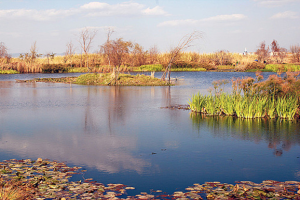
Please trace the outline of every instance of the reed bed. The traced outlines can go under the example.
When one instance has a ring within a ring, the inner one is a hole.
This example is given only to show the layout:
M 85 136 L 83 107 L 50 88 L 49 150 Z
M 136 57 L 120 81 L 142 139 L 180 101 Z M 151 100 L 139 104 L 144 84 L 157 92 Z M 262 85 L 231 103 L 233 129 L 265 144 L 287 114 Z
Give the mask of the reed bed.
M 10 70 L 10 69 L 15 70 L 21 73 L 43 73 L 45 66 L 50 65 L 55 68 L 55 66 L 60 65 L 69 70 L 67 72 L 86 71 L 82 69 L 78 70 L 80 68 L 87 68 L 88 71 L 98 71 L 101 67 L 103 68 L 111 65 L 108 58 L 105 54 L 97 53 L 92 54 L 79 54 L 48 57 L 39 57 L 32 59 L 29 57 L 10 58 L 9 61 L 0 61 L 0 68 Z M 181 52 L 177 59 L 172 65 L 172 69 L 179 71 L 195 71 L 214 70 L 219 68 L 216 66 L 222 65 L 221 69 L 234 69 L 237 63 L 244 64 L 251 63 L 256 59 L 256 55 L 247 55 L 245 56 L 233 53 L 225 52 L 220 57 L 219 52 L 208 54 L 202 54 L 194 52 Z M 122 66 L 126 66 L 127 70 L 138 71 L 148 70 L 160 71 L 164 71 L 167 66 L 171 56 L 171 52 L 157 53 L 154 54 L 147 51 L 144 51 L 138 54 L 128 53 L 122 60 Z M 148 67 L 153 66 L 155 67 Z
M 263 78 L 261 75 L 257 75 L 257 79 L 248 78 L 233 80 L 233 92 L 230 94 L 225 93 L 217 89 L 222 85 L 214 83 L 215 89 L 215 95 L 210 94 L 208 95 L 203 95 L 199 93 L 192 96 L 192 98 L 188 101 L 191 111 L 211 116 L 219 115 L 234 116 L 247 119 L 262 118 L 279 118 L 292 120 L 297 116 L 299 116 L 300 82 L 299 73 L 287 73 L 284 77 L 277 75 L 273 75 L 264 81 L 259 81 Z M 220 82 L 226 84 L 226 82 Z
M 266 117 L 273 118 L 277 117 L 290 120 L 294 119 L 294 118 L 299 106 L 298 103 L 298 98 L 292 96 L 287 98 L 281 97 L 273 101 L 269 101 L 267 97 L 263 97 L 257 96 L 253 97 L 237 95 L 227 94 L 223 93 L 220 95 L 213 96 L 211 95 L 204 95 L 199 94 L 193 95 L 192 99 L 188 102 L 192 111 L 203 114 L 212 116 L 219 115 L 235 116 L 247 119 L 262 118 Z

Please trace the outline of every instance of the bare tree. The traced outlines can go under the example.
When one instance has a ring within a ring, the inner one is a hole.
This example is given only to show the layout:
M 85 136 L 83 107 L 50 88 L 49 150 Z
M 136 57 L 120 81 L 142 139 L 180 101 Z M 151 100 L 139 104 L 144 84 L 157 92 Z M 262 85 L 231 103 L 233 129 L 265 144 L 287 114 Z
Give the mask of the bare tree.
M 273 40 L 271 44 L 271 47 L 272 55 L 275 59 L 277 63 L 281 62 L 282 63 L 284 58 L 285 58 L 287 52 L 285 48 L 281 48 L 276 40 Z
M 267 61 L 266 60 L 269 56 L 269 47 L 266 48 L 266 46 L 265 42 L 261 42 L 260 46 L 255 53 L 257 56 L 258 54 L 258 61 L 263 62 Z
M 230 51 L 225 50 L 221 50 L 217 52 L 216 51 L 214 61 L 215 65 L 231 65 L 232 63 L 232 55 L 228 52 Z
M 145 54 L 146 52 L 144 51 L 142 46 L 137 43 L 136 43 L 134 44 L 133 45 L 133 49 L 131 53 L 132 55 L 132 66 L 140 66 L 144 64 L 145 64 L 146 58 Z
M 108 28 L 107 36 L 107 40 L 104 44 L 100 46 L 100 53 L 102 53 L 107 56 L 109 66 L 111 69 L 111 56 L 112 52 L 111 52 L 112 50 L 110 40 L 111 35 L 114 33 L 114 30 L 110 28 Z
M 280 48 L 278 42 L 274 39 L 271 44 L 271 49 L 273 53 L 279 52 L 280 50 Z
M 101 50 L 109 59 L 110 63 L 113 67 L 113 70 L 112 77 L 116 80 L 118 76 L 118 74 L 120 70 L 120 66 L 124 64 L 124 59 L 130 54 L 132 46 L 132 42 L 128 41 L 125 41 L 121 38 L 114 40 L 110 40 L 106 42 L 101 46 Z M 116 71 L 118 72 L 116 75 Z
M 285 48 L 280 48 L 278 54 L 278 56 L 281 64 L 282 63 L 284 62 L 284 58 L 286 58 L 287 54 L 287 49 Z
M 51 59 L 52 60 L 53 60 L 56 54 L 57 53 L 52 53 L 54 52 L 50 53 L 46 53 L 46 55 L 45 55 L 47 59 L 49 65 Z
M 152 47 L 149 49 L 149 64 L 156 64 L 157 61 L 158 49 L 156 45 Z
M 36 41 L 31 45 L 30 52 L 29 54 L 25 54 L 25 57 L 28 57 L 29 60 L 32 64 L 36 59 L 37 58 L 39 57 L 42 56 L 42 54 L 38 54 L 37 50 L 38 51 L 36 44 Z
M 8 54 L 7 50 L 8 50 L 4 43 L 2 42 L 0 42 L 0 58 L 4 58 L 8 56 Z
M 69 59 L 71 64 L 71 68 L 73 63 L 72 60 L 73 56 L 75 53 L 75 49 L 73 44 L 72 41 L 71 41 L 66 44 L 66 48 L 65 57 L 67 61 Z
M 290 45 L 290 50 L 292 54 L 292 62 L 300 62 L 300 46 L 298 45 L 292 45 L 291 47 Z
M 177 58 L 181 51 L 188 48 L 192 46 L 192 42 L 202 37 L 201 33 L 194 31 L 194 32 L 183 37 L 175 48 L 172 49 L 170 53 L 171 56 L 166 69 L 161 78 L 161 80 L 165 80 L 166 75 L 168 74 L 168 77 L 170 83 L 170 71 L 172 63 L 176 61 Z
M 87 60 L 87 68 L 88 66 L 88 54 L 90 50 L 91 46 L 93 40 L 96 35 L 97 31 L 96 30 L 92 30 L 87 28 L 85 28 L 81 31 L 79 39 L 79 42 L 81 46 L 82 50 L 86 56 Z

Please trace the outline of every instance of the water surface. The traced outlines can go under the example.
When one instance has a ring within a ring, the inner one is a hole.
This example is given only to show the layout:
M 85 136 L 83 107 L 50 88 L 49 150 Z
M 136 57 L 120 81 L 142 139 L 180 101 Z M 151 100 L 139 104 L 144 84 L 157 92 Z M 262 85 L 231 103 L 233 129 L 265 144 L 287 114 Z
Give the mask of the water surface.
M 230 183 L 240 180 L 247 180 L 258 182 L 268 179 L 281 181 L 292 180 L 300 181 L 300 127 L 299 123 L 281 120 L 245 120 L 228 117 L 207 117 L 191 114 L 190 111 L 165 109 L 166 106 L 186 104 L 192 95 L 198 92 L 207 94 L 212 81 L 222 79 L 229 79 L 236 77 L 250 76 L 255 77 L 255 73 L 182 72 L 172 73 L 172 77 L 180 79 L 177 86 L 171 87 L 130 87 L 86 86 L 55 83 L 16 83 L 15 79 L 29 79 L 35 77 L 55 77 L 68 76 L 68 74 L 40 74 L 0 75 L 0 160 L 16 158 L 17 159 L 28 158 L 35 159 L 39 157 L 66 162 L 70 165 L 80 166 L 87 170 L 84 178 L 91 178 L 103 183 L 122 183 L 137 188 L 129 193 L 131 195 L 158 189 L 170 193 L 178 190 L 182 190 L 195 183 L 203 183 L 207 181 L 218 181 Z M 230 92 L 230 84 L 223 89 Z M 75 176 L 74 180 L 82 179 L 82 176 Z M 265 78 L 272 73 L 264 73 Z M 162 73 L 156 73 L 157 78 Z

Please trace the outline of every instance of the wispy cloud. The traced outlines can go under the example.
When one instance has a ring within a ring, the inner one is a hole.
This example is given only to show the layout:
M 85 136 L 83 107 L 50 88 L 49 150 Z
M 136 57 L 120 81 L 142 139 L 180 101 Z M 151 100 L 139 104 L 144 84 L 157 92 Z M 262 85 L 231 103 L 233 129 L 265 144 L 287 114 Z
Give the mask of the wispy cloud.
M 246 18 L 246 16 L 242 14 L 234 14 L 230 15 L 219 15 L 212 17 L 203 19 L 200 21 L 236 21 L 241 20 Z
M 300 0 L 253 0 L 259 3 L 258 4 L 263 6 L 270 7 L 279 6 L 283 6 L 283 5 L 295 2 L 300 2 Z
M 219 15 L 207 18 L 197 20 L 193 19 L 179 20 L 172 20 L 163 22 L 158 25 L 159 26 L 175 26 L 190 25 L 194 25 L 199 24 L 203 22 L 227 22 L 238 21 L 246 19 L 246 16 L 242 14 L 233 14 L 229 15 Z
M 12 19 L 26 19 L 38 21 L 46 21 L 58 19 L 65 17 L 77 15 L 81 15 L 89 17 L 98 16 L 156 16 L 160 15 L 161 16 L 165 16 L 169 14 L 162 8 L 158 6 L 151 8 L 147 7 L 142 4 L 130 2 L 126 2 L 117 4 L 112 4 L 97 2 L 91 2 L 83 5 L 78 8 L 74 8 L 62 10 L 52 9 L 45 10 L 25 9 L 18 9 L 0 10 L 0 20 L 3 19 L 7 20 Z
M 61 17 L 71 16 L 79 12 L 75 9 L 65 10 L 57 10 L 53 9 L 45 10 L 22 9 L 11 9 L 9 10 L 0 10 L 0 19 L 4 19 L 8 20 L 10 19 L 14 20 L 15 19 L 26 19 L 38 21 L 45 21 L 50 20 Z
M 291 11 L 287 11 L 279 13 L 278 13 L 272 16 L 271 19 L 298 19 L 299 17 L 298 13 Z

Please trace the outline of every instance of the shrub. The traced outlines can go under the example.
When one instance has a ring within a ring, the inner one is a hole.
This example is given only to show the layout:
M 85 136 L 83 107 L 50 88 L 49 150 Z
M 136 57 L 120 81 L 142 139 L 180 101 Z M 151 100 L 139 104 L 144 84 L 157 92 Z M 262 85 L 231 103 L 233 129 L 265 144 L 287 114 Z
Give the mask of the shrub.
M 258 69 L 264 69 L 265 68 L 265 64 L 257 62 L 251 62 L 253 63 L 248 63 L 245 68 L 245 70 Z
M 57 64 L 44 64 L 42 67 L 42 73 L 61 73 L 68 72 L 68 70 L 67 65 Z

